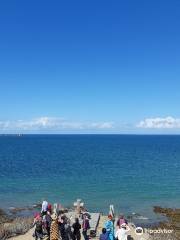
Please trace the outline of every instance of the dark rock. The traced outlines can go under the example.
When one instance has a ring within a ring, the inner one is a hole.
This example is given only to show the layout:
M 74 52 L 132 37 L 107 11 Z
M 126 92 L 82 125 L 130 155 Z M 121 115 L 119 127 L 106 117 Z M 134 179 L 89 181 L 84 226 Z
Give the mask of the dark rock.
M 10 222 L 12 221 L 12 218 L 2 209 L 0 209 L 0 224 Z
M 38 209 L 42 206 L 40 205 L 42 204 L 38 203 L 31 206 L 21 207 L 11 207 L 9 208 L 9 212 L 12 214 L 16 214 L 23 211 L 32 211 L 36 209 Z

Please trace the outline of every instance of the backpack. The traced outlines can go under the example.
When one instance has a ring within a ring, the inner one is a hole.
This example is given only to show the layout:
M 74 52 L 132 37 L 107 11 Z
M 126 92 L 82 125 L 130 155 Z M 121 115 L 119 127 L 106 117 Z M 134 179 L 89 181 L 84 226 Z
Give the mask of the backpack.
M 51 225 L 52 220 L 51 216 L 47 215 L 46 216 L 46 227 L 50 227 Z
M 36 231 L 41 232 L 42 230 L 42 222 L 41 221 L 37 221 L 35 225 L 36 227 Z
M 87 220 L 86 218 L 83 222 L 83 229 L 86 230 L 90 229 L 90 226 L 88 218 Z

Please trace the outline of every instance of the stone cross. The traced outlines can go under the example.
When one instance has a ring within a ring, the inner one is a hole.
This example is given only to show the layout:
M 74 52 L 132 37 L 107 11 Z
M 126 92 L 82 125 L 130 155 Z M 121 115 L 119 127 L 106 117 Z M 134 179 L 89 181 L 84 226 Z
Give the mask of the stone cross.
M 77 199 L 76 203 L 75 201 L 74 203 L 76 214 L 79 215 L 81 214 L 81 209 L 84 205 L 84 203 L 80 200 L 82 199 Z

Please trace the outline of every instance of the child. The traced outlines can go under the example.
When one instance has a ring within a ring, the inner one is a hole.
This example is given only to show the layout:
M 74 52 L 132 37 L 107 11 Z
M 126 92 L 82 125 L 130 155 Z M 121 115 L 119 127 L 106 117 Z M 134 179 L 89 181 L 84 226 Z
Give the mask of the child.
M 99 240 L 108 240 L 108 234 L 106 230 L 106 228 L 102 228 L 102 234 L 100 234 Z

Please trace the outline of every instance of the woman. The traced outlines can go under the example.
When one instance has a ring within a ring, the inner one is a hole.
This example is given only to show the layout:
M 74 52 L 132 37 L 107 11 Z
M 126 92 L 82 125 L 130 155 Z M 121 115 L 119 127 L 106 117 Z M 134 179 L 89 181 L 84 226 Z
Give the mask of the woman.
M 106 223 L 105 222 L 105 227 L 108 234 L 108 240 L 114 240 L 114 225 L 112 219 L 113 219 L 111 215 L 108 215 L 108 219 Z
M 115 237 L 116 238 L 119 240 L 127 240 L 128 234 L 128 233 L 130 230 L 130 229 L 124 222 L 116 232 Z
M 82 228 L 82 234 L 84 238 L 84 240 L 88 240 L 89 238 L 87 234 L 88 229 L 90 229 L 90 226 L 88 217 L 85 213 L 83 217 Z
M 117 223 L 118 228 L 119 227 L 123 224 L 125 223 L 128 224 L 126 219 L 125 219 L 123 215 L 120 215 L 118 220 Z
M 33 226 L 35 226 L 35 230 L 33 235 L 35 238 L 35 240 L 42 239 L 43 239 L 43 226 L 42 219 L 40 215 L 41 214 L 36 214 L 36 217 L 35 215 Z
M 50 228 L 50 240 L 58 240 L 59 239 L 59 235 L 58 222 L 57 216 L 54 214 L 53 213 L 52 220 Z

